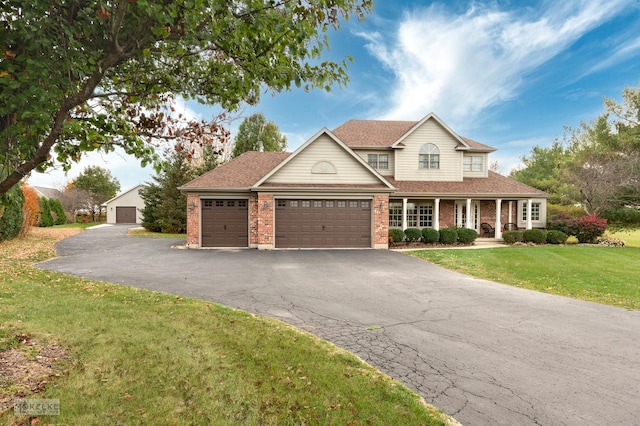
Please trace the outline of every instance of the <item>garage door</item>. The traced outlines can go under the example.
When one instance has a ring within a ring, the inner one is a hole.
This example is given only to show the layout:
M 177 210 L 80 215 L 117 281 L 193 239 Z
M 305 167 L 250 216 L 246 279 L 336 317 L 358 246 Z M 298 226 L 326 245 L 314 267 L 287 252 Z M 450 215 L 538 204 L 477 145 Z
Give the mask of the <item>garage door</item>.
M 226 200 L 204 199 L 202 203 L 202 247 L 248 247 L 248 201 L 240 199 L 232 200 Z
M 125 224 L 136 223 L 136 207 L 120 206 L 116 206 L 116 224 Z
M 371 248 L 371 200 L 299 200 L 289 199 L 276 201 L 275 220 L 275 248 Z

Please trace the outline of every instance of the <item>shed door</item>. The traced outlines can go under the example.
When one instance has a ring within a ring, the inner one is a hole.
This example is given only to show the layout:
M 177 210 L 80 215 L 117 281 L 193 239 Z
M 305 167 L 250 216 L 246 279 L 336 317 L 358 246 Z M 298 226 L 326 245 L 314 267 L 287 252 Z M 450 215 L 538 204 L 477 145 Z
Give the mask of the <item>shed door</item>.
M 116 206 L 116 224 L 125 224 L 136 223 L 136 207 L 120 206 Z
M 371 248 L 371 200 L 298 200 L 288 199 L 276 201 L 275 220 L 275 248 Z
M 248 199 L 220 200 L 206 199 L 202 201 L 202 247 L 248 247 Z

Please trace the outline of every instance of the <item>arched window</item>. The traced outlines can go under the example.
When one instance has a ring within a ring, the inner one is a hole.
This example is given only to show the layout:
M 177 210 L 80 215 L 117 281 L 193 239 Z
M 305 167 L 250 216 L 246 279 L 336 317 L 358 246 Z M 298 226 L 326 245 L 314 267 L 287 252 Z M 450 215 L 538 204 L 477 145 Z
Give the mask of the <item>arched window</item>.
M 419 169 L 439 169 L 439 150 L 437 146 L 430 143 L 428 143 L 423 145 L 420 149 L 419 154 Z

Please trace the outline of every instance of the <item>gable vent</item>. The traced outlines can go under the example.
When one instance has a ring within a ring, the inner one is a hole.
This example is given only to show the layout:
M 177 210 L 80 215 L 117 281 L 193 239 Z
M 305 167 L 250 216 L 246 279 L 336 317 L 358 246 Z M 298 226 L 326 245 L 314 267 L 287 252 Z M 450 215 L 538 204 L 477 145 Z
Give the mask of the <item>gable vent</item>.
M 335 174 L 337 173 L 335 167 L 331 162 L 327 161 L 320 161 L 316 163 L 312 166 L 311 173 L 316 174 Z

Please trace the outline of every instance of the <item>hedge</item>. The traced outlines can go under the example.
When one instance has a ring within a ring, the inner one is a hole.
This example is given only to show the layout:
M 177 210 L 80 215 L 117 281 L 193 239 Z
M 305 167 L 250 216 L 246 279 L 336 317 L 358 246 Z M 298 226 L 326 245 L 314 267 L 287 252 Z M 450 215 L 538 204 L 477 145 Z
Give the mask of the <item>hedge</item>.
M 421 230 L 416 228 L 407 228 L 404 232 L 404 234 L 408 242 L 411 242 L 420 240 L 422 236 Z
M 388 230 L 390 240 L 395 243 L 402 242 L 404 239 L 405 235 L 403 230 L 401 229 L 396 228 L 392 228 Z
M 458 239 L 458 233 L 456 229 L 452 228 L 444 228 L 439 231 L 440 235 L 440 242 L 444 244 L 450 245 L 455 243 Z
M 458 243 L 459 242 L 463 244 L 471 244 L 477 239 L 478 235 L 477 231 L 473 229 L 465 228 L 461 228 L 457 230 L 458 239 Z
M 567 234 L 561 231 L 555 230 L 551 230 L 547 232 L 547 237 L 546 239 L 547 243 L 552 244 L 564 244 L 564 243 L 567 239 Z
M 536 244 L 544 244 L 546 241 L 546 231 L 541 229 L 528 229 L 523 232 L 523 242 L 530 242 Z
M 440 234 L 438 230 L 431 228 L 423 228 L 422 231 L 422 236 L 425 243 L 436 243 L 438 242 L 440 238 Z
M 520 231 L 514 230 L 512 231 L 504 231 L 502 235 L 503 239 L 505 243 L 511 245 L 523 241 L 523 231 Z

